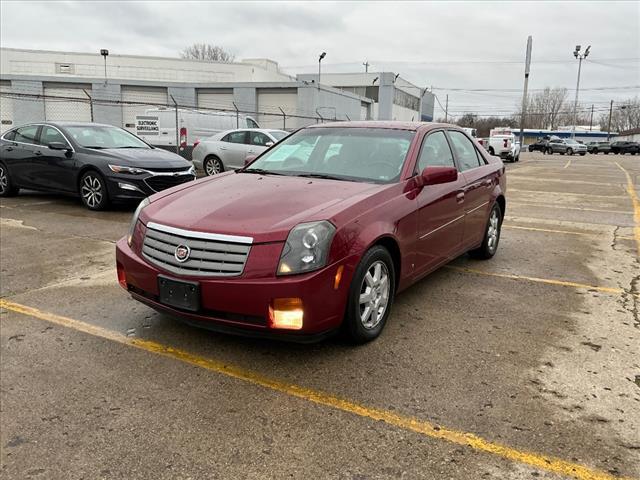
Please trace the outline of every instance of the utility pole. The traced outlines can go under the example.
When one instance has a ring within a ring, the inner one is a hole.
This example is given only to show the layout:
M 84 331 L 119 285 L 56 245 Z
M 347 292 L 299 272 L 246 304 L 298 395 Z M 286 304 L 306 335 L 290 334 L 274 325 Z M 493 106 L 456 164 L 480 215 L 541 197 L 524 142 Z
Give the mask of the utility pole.
M 524 82 L 523 94 L 521 112 L 520 129 L 519 140 L 521 149 L 523 144 L 524 131 L 524 126 L 528 101 L 527 102 L 528 86 L 531 59 L 532 43 L 532 36 L 528 36 L 526 54 Z
M 571 138 L 575 138 L 575 132 L 577 120 L 577 109 L 579 90 L 580 83 L 581 65 L 582 61 L 588 56 L 590 49 L 590 44 L 585 50 L 584 54 L 580 54 L 581 45 L 576 45 L 575 51 L 573 53 L 575 58 L 579 60 L 579 66 L 578 71 L 576 91 L 575 96 L 573 118 L 573 126 L 572 131 Z
M 370 65 L 368 61 L 365 61 L 363 64 L 363 65 L 365 68 L 365 73 L 368 73 L 368 69 Z
M 319 56 L 318 65 L 318 82 L 317 87 L 318 91 L 320 90 L 321 72 L 321 61 L 325 58 L 326 54 L 326 52 L 322 52 Z
M 592 131 L 593 117 L 594 110 L 594 106 L 592 103 L 590 119 L 589 131 Z
M 607 141 L 611 140 L 610 139 L 611 125 L 612 118 L 613 100 L 611 100 L 610 104 L 610 108 L 607 132 Z
M 446 95 L 445 110 L 445 123 L 447 123 L 448 119 L 448 94 Z

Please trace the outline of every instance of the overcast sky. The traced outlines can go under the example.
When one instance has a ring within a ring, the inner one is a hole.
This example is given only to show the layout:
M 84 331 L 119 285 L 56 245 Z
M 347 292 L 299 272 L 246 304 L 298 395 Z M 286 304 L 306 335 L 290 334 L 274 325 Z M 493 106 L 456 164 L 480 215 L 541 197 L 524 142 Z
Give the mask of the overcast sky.
M 522 89 L 526 40 L 528 35 L 533 35 L 533 48 L 530 89 L 540 89 L 549 86 L 567 87 L 573 99 L 578 63 L 571 54 L 576 44 L 592 45 L 590 57 L 583 63 L 580 102 L 606 110 L 610 99 L 620 101 L 640 94 L 640 2 L 595 1 L 591 2 L 407 2 L 235 2 L 231 3 L 151 1 L 95 2 L 88 1 L 38 2 L 3 0 L 0 4 L 0 42 L 3 47 L 91 52 L 107 47 L 112 54 L 177 56 L 183 47 L 194 42 L 217 43 L 241 58 L 268 57 L 278 62 L 283 70 L 291 74 L 317 71 L 318 53 L 327 51 L 322 71 L 364 71 L 362 63 L 368 59 L 371 71 L 393 71 L 419 86 L 432 86 L 442 103 L 448 92 L 450 109 L 454 114 L 466 111 L 506 113 L 514 110 Z M 500 89 L 495 92 L 463 92 L 454 89 Z

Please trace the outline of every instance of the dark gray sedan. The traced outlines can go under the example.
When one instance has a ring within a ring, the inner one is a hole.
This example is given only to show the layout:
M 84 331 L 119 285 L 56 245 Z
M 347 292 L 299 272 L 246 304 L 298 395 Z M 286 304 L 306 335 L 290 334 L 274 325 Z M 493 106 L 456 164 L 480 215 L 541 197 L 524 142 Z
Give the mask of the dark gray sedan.
M 15 196 L 21 188 L 66 194 L 79 195 L 86 207 L 92 210 L 106 209 L 110 202 L 127 201 L 138 201 L 158 191 L 196 179 L 193 164 L 176 154 L 153 147 L 124 129 L 112 126 L 92 123 L 57 123 L 33 123 L 9 130 L 0 137 L 0 196 Z

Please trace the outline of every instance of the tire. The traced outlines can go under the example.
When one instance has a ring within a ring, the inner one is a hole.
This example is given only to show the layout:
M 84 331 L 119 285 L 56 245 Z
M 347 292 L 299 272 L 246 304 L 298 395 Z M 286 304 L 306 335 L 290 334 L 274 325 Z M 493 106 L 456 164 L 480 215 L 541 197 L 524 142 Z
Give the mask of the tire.
M 203 164 L 203 168 L 206 175 L 209 176 L 224 172 L 225 170 L 224 166 L 221 160 L 216 156 L 211 155 L 205 158 Z
M 611 152 L 605 151 L 603 152 L 605 156 L 606 155 L 607 155 Z
M 108 192 L 104 178 L 97 170 L 87 170 L 81 177 L 79 183 L 79 191 L 82 202 L 88 209 L 97 211 L 106 209 L 109 204 Z
M 0 163 L 0 197 L 9 197 L 17 195 L 19 192 L 19 188 L 13 185 L 9 172 L 7 168 L 4 163 Z
M 529 146 L 528 149 L 529 152 L 533 152 L 534 150 L 535 149 L 531 146 Z
M 470 251 L 469 254 L 474 258 L 486 260 L 492 258 L 496 253 L 499 244 L 502 220 L 502 213 L 498 203 L 494 203 L 489 215 L 482 244 L 479 248 Z
M 572 148 L 568 148 L 565 153 L 568 155 L 573 155 L 574 153 L 574 152 Z
M 584 156 L 587 154 L 584 152 L 579 153 L 580 156 Z
M 593 149 L 592 152 L 589 152 L 595 155 L 597 155 L 599 153 L 597 149 Z
M 546 149 L 546 153 L 549 155 L 553 155 L 553 149 L 549 147 Z
M 388 250 L 382 246 L 376 245 L 365 253 L 356 269 L 351 285 L 343 324 L 344 330 L 350 341 L 356 344 L 362 344 L 373 340 L 378 337 L 383 330 L 390 313 L 395 293 L 395 270 L 392 258 Z M 374 312 L 378 312 L 377 318 L 373 318 Z M 382 305 L 386 298 L 386 305 Z

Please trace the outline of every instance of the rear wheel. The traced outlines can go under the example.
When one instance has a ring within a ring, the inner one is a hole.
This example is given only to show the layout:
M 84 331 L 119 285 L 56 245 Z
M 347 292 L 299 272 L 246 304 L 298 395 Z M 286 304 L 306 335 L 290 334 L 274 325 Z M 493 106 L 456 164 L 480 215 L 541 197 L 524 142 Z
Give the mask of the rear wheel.
M 553 153 L 553 152 L 552 148 L 548 147 L 546 150 L 546 152 L 548 155 L 552 155 Z
M 93 210 L 104 210 L 109 204 L 108 194 L 105 181 L 101 174 L 94 170 L 89 170 L 83 174 L 80 180 L 80 195 L 83 202 L 88 209 Z
M 7 168 L 4 164 L 0 163 L 0 197 L 8 197 L 17 195 L 19 191 L 19 188 L 14 186 Z
M 382 331 L 389 316 L 395 293 L 395 271 L 391 256 L 386 248 L 378 245 L 366 252 L 356 270 L 351 284 L 344 324 L 345 330 L 352 342 L 359 344 L 366 343 L 378 337 Z
M 573 149 L 572 148 L 568 148 L 566 151 L 566 154 L 571 155 L 575 154 L 574 153 Z
M 210 156 L 205 158 L 203 166 L 204 168 L 205 174 L 209 176 L 224 172 L 224 166 L 222 162 L 218 157 L 214 156 Z
M 493 206 L 488 219 L 483 241 L 480 247 L 469 252 L 472 257 L 480 259 L 489 259 L 493 257 L 497 250 L 500 238 L 502 218 L 502 214 L 499 204 L 495 203 Z
M 597 148 L 595 149 L 593 149 L 591 153 L 597 155 L 599 153 Z

